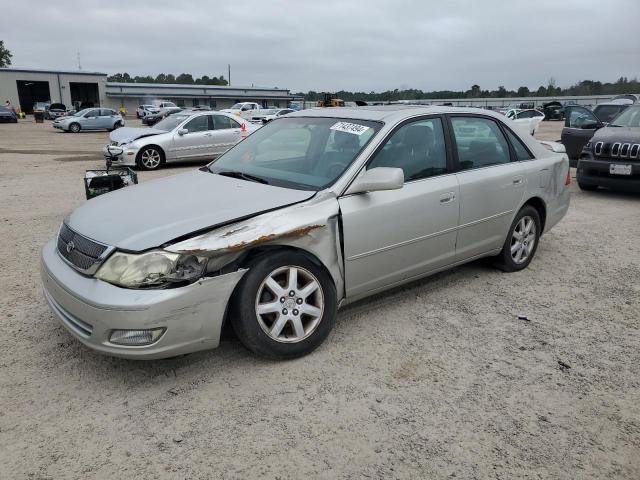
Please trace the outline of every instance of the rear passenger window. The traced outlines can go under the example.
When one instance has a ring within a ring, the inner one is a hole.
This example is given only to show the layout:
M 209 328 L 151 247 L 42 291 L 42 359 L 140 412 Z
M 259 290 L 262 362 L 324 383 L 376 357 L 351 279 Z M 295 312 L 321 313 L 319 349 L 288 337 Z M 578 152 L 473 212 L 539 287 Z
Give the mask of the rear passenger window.
M 455 138 L 460 168 L 463 170 L 499 164 L 509 163 L 511 159 L 507 141 L 496 122 L 490 119 L 478 117 L 452 117 L 451 121 Z
M 524 160 L 529 160 L 533 158 L 521 140 L 513 133 L 509 130 L 506 130 L 509 141 L 513 147 L 516 154 L 517 160 L 521 161 Z
M 234 120 L 226 116 L 222 115 L 214 115 L 214 122 L 216 130 L 225 129 L 236 128 L 240 128 L 240 125 Z
M 386 167 L 403 168 L 405 182 L 443 174 L 447 172 L 446 150 L 442 123 L 439 117 L 406 124 L 397 130 L 387 141 L 383 147 L 376 155 L 367 168 Z

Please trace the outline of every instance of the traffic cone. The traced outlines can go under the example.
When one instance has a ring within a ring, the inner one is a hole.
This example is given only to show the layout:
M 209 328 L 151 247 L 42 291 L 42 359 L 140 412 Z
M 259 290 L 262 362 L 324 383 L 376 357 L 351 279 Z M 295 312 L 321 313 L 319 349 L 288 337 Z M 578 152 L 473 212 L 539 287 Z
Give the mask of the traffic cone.
M 247 132 L 246 125 L 247 124 L 243 123 L 241 125 L 241 130 L 242 140 L 245 140 L 247 136 Z

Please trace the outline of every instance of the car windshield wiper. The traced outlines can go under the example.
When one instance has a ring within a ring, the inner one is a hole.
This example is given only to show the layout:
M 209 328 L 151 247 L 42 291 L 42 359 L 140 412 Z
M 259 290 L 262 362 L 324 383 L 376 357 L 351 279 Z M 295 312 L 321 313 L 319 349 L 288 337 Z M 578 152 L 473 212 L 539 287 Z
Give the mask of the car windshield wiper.
M 219 175 L 251 181 L 263 184 L 269 184 L 269 182 L 263 178 L 253 175 L 238 171 L 226 170 L 225 171 L 215 172 Z

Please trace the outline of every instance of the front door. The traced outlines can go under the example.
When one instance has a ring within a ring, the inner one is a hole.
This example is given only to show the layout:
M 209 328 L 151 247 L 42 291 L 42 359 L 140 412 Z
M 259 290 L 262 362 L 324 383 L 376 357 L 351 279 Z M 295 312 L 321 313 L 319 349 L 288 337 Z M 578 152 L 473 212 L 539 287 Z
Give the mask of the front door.
M 504 242 L 514 214 L 524 195 L 526 175 L 523 165 L 512 157 L 508 142 L 501 128 L 495 120 L 484 116 L 457 115 L 449 117 L 455 143 L 456 159 L 459 171 L 456 175 L 459 183 L 460 193 L 460 220 L 456 248 L 456 261 L 463 261 L 492 251 L 501 247 Z
M 81 129 L 91 130 L 99 128 L 100 109 L 92 109 L 85 114 L 83 119 L 81 123 Z
M 599 118 L 589 109 L 579 106 L 571 106 L 566 108 L 565 126 L 562 131 L 561 140 L 565 147 L 568 157 L 573 160 L 578 159 L 583 148 L 592 137 L 595 132 L 602 124 Z
M 367 168 L 384 167 L 402 168 L 405 176 L 404 187 L 398 190 L 370 192 L 344 196 L 339 201 L 343 224 L 346 292 L 347 298 L 386 287 L 424 274 L 452 263 L 455 255 L 456 229 L 458 224 L 459 192 L 457 179 L 447 158 L 442 119 L 438 116 L 409 121 L 396 129 L 368 163 Z
M 174 133 L 174 140 L 173 138 L 175 156 L 176 160 L 199 160 L 207 158 L 207 153 L 212 142 L 212 133 L 210 125 L 211 119 L 211 115 L 199 115 L 190 120 Z M 185 130 L 188 132 L 179 134 Z

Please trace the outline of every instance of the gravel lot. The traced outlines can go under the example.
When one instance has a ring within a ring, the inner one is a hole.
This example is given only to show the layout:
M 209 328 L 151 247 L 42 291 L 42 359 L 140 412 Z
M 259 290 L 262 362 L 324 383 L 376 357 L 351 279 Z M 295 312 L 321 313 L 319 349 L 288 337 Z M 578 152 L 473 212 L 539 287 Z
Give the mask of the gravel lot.
M 59 326 L 43 300 L 39 277 L 39 249 L 53 236 L 66 213 L 84 202 L 83 170 L 101 166 L 100 149 L 107 139 L 107 133 L 64 134 L 53 130 L 49 124 L 0 125 L 0 218 L 3 272 L 0 288 L 0 479 L 73 478 L 466 478 L 640 478 L 640 197 L 602 191 L 585 193 L 572 186 L 572 205 L 566 218 L 542 240 L 535 259 L 527 270 L 514 274 L 499 273 L 486 262 L 473 263 L 361 302 L 342 311 L 328 341 L 311 356 L 279 364 L 254 357 L 234 339 L 227 339 L 219 349 L 163 361 L 137 362 L 100 356 L 86 349 Z M 561 127 L 559 122 L 544 122 L 539 136 L 558 140 Z M 184 165 L 153 173 L 139 173 L 141 182 L 193 168 Z M 517 314 L 528 315 L 529 321 L 517 320 Z M 122 215 L 136 215 L 134 206 Z

